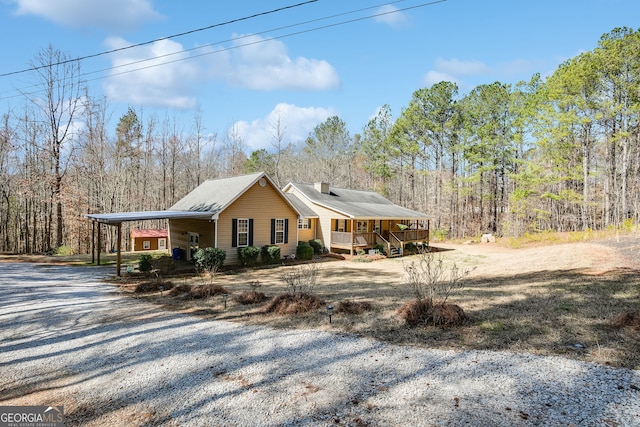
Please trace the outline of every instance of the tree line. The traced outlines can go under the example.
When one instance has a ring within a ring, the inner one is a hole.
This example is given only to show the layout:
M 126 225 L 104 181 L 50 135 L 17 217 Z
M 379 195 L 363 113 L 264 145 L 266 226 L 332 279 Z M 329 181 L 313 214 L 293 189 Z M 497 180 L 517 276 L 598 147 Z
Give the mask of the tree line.
M 415 91 L 408 105 L 395 117 L 387 104 L 357 134 L 351 135 L 345 122 L 336 115 L 317 125 L 304 141 L 287 141 L 286 116 L 280 115 L 271 123 L 272 147 L 250 152 L 234 126 L 221 137 L 207 132 L 202 123 L 203 111 L 197 111 L 187 128 L 169 113 L 145 117 L 144 111 L 131 108 L 119 118 L 112 135 L 108 100 L 92 97 L 79 77 L 79 64 L 52 47 L 42 50 L 33 61 L 37 74 L 37 97 L 25 93 L 23 104 L 7 109 L 0 125 L 0 252 L 37 253 L 65 250 L 82 253 L 90 251 L 91 226 L 81 215 L 86 213 L 161 210 L 170 206 L 206 179 L 265 170 L 280 187 L 289 182 L 329 182 L 334 186 L 378 191 L 394 202 L 431 215 L 432 234 L 456 239 L 489 232 L 504 236 L 519 236 L 530 231 L 570 231 L 624 227 L 637 222 L 640 214 L 640 32 L 627 28 L 618 28 L 602 36 L 596 47 L 564 62 L 545 80 L 538 74 L 518 84 L 496 83 L 480 85 L 464 95 L 453 82 L 443 82 Z M 107 230 L 104 240 L 107 250 L 115 248 L 113 230 Z M 124 228 L 165 226 L 164 223 L 126 224 Z

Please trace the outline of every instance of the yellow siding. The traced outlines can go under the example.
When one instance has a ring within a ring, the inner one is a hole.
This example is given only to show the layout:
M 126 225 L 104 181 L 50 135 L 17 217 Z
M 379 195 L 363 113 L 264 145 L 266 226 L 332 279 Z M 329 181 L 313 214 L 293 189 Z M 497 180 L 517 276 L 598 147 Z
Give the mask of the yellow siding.
M 295 254 L 298 239 L 297 232 L 297 225 L 298 215 L 269 183 L 264 188 L 256 183 L 241 196 L 230 206 L 221 213 L 218 220 L 218 247 L 226 251 L 226 257 L 225 264 L 234 264 L 238 262 L 237 249 L 232 247 L 232 219 L 237 218 L 244 218 L 253 219 L 253 245 L 259 248 L 270 243 L 271 235 L 271 218 L 277 218 L 288 219 L 288 244 L 279 244 L 282 256 Z
M 315 236 L 313 228 L 315 223 L 315 219 L 311 221 L 312 225 L 312 228 L 308 229 L 298 229 L 298 240 L 302 242 L 307 242 L 311 240 L 315 239 Z
M 199 233 L 199 245 L 201 248 L 214 246 L 214 223 L 208 220 L 186 219 L 173 219 L 169 221 L 169 244 L 168 248 L 171 254 L 172 249 L 177 247 L 182 249 L 187 250 L 188 240 L 188 232 Z
M 349 218 L 345 215 L 340 214 L 334 211 L 314 204 L 308 201 L 307 198 L 294 187 L 290 187 L 289 192 L 295 195 L 303 202 L 319 215 L 319 219 L 313 222 L 317 225 L 317 230 L 315 234 L 316 238 L 321 239 L 324 247 L 329 248 L 331 240 L 331 231 L 333 231 L 335 226 L 332 220 L 337 218 L 349 220 Z M 347 221 L 347 227 L 350 227 L 349 222 L 351 221 Z

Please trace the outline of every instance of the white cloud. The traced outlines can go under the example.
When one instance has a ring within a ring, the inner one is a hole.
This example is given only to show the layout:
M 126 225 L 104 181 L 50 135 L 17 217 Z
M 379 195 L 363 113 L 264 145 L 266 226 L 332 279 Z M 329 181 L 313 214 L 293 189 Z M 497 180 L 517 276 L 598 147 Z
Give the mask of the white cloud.
M 427 72 L 423 79 L 424 85 L 431 86 L 442 81 L 447 81 L 455 83 L 459 86 L 463 86 L 462 77 L 475 76 L 487 74 L 490 70 L 488 66 L 482 62 L 477 60 L 463 61 L 455 58 L 446 60 L 442 58 L 437 58 L 435 62 L 435 68 Z
M 427 72 L 423 80 L 426 86 L 431 86 L 437 83 L 444 81 L 455 83 L 459 83 L 459 80 L 455 77 L 446 73 L 438 71 L 432 70 Z
M 462 61 L 458 59 L 453 59 L 445 60 L 441 58 L 436 58 L 436 70 L 447 74 L 460 76 L 467 75 L 473 75 L 484 74 L 489 71 L 489 67 L 480 61 L 474 60 L 466 61 Z
M 190 60 L 175 60 L 188 58 L 188 54 L 183 52 L 175 55 L 165 56 L 169 54 L 183 50 L 182 45 L 170 40 L 161 40 L 153 44 L 120 51 L 112 54 L 112 69 L 108 78 L 104 80 L 103 87 L 106 95 L 110 100 L 138 105 L 147 105 L 176 108 L 181 109 L 194 108 L 196 104 L 195 89 L 195 84 L 199 82 L 201 75 L 201 71 L 196 63 Z M 112 38 L 106 41 L 109 49 L 115 49 L 129 45 L 125 40 L 118 38 Z M 134 63 L 149 58 L 154 58 L 149 61 Z
M 80 28 L 100 27 L 110 30 L 128 30 L 138 27 L 142 22 L 157 20 L 163 17 L 154 10 L 149 0 L 49 0 L 10 0 L 17 6 L 16 15 L 35 15 L 65 26 Z
M 394 6 L 390 5 L 384 5 L 377 9 L 376 14 L 380 16 L 373 17 L 375 21 L 386 24 L 394 28 L 402 27 L 408 24 L 408 19 L 407 15 L 399 11 L 399 9 Z
M 273 152 L 276 132 L 275 127 L 280 119 L 280 130 L 284 137 L 283 143 L 284 147 L 290 143 L 296 145 L 307 138 L 310 132 L 319 124 L 337 113 L 329 109 L 313 107 L 300 107 L 291 104 L 281 103 L 276 106 L 266 117 L 254 120 L 250 122 L 240 120 L 230 127 L 235 130 L 247 145 L 250 151 L 262 149 Z
M 292 58 L 288 55 L 286 45 L 278 40 L 265 39 L 255 35 L 236 36 L 233 47 L 222 55 L 215 54 L 211 55 L 216 62 L 211 65 L 210 72 L 214 77 L 223 79 L 233 86 L 259 90 L 273 90 L 277 89 L 298 90 L 323 90 L 339 88 L 340 82 L 337 72 L 327 61 L 302 57 Z

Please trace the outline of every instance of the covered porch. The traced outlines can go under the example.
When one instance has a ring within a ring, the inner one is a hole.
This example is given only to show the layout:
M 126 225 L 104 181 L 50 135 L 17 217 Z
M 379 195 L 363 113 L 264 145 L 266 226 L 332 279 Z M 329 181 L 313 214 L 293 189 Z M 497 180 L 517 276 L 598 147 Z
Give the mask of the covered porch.
M 335 219 L 331 222 L 335 228 L 331 233 L 331 239 L 330 246 L 331 250 L 348 250 L 351 255 L 356 254 L 359 250 L 380 249 L 389 257 L 402 256 L 406 245 L 410 243 L 417 245 L 429 243 L 429 219 L 386 219 L 382 220 L 360 219 L 345 220 Z

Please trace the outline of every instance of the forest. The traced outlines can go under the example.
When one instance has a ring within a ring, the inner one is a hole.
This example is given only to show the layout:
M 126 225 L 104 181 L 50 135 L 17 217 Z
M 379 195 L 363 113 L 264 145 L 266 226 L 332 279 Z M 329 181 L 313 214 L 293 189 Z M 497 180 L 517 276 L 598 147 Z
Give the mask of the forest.
M 248 153 L 242 138 L 233 127 L 221 137 L 204 132 L 202 116 L 207 112 L 196 111 L 188 130 L 170 114 L 145 116 L 144 111 L 131 108 L 118 119 L 113 135 L 108 99 L 93 97 L 79 77 L 80 64 L 51 46 L 35 56 L 39 97 L 26 94 L 1 113 L 0 134 L 0 253 L 89 253 L 92 226 L 82 215 L 88 213 L 165 210 L 206 179 L 264 170 L 280 187 L 289 182 L 329 182 L 332 186 L 377 191 L 394 202 L 430 215 L 433 238 L 467 238 L 490 232 L 502 237 L 547 231 L 573 231 L 628 227 L 638 222 L 640 214 L 640 31 L 620 27 L 602 36 L 594 49 L 565 61 L 546 79 L 537 74 L 517 84 L 492 83 L 475 87 L 468 93 L 461 93 L 455 83 L 443 82 L 417 90 L 396 118 L 387 104 L 357 134 L 350 134 L 347 124 L 336 115 L 317 125 L 304 141 L 287 141 L 285 116 L 272 123 L 272 148 Z M 130 228 L 164 226 L 160 223 L 124 224 L 124 233 Z M 104 250 L 114 250 L 113 236 L 106 235 Z

